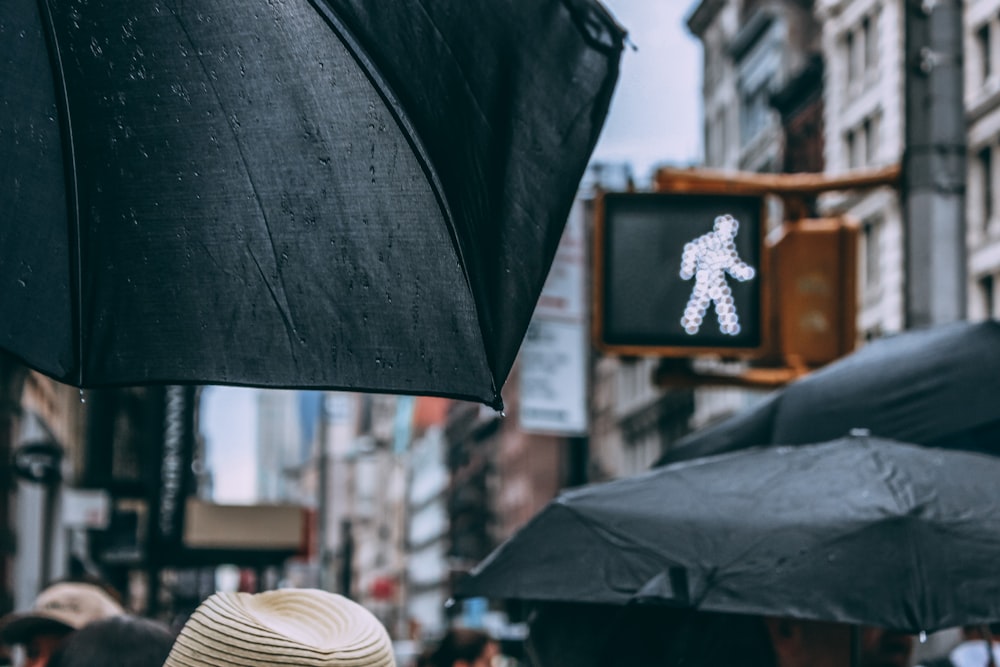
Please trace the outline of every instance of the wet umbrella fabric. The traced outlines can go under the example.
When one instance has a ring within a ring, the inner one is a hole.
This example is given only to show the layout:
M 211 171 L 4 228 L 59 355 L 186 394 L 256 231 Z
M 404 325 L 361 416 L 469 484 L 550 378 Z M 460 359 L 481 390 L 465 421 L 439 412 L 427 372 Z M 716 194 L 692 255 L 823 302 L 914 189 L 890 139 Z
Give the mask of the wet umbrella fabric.
M 814 443 L 843 436 L 858 427 L 874 435 L 922 445 L 1000 454 L 1000 322 L 990 320 L 976 323 L 963 322 L 904 332 L 871 342 L 858 351 L 768 396 L 762 403 L 727 420 L 678 440 L 657 464 L 662 465 L 761 445 Z
M 761 448 L 663 467 L 641 475 L 564 493 L 477 567 L 459 588 L 463 596 L 616 604 L 635 602 L 660 603 L 707 611 L 770 615 L 880 626 L 914 633 L 1000 619 L 1000 583 L 995 566 L 1000 554 L 1000 459 L 988 456 L 854 437 L 817 445 Z
M 580 180 L 605 118 L 618 71 L 623 32 L 594 0 L 368 2 L 361 0 L 166 0 L 142 4 L 123 0 L 8 0 L 0 5 L 0 348 L 59 380 L 82 386 L 177 382 L 337 388 L 448 395 L 500 405 L 499 390 L 514 360 Z

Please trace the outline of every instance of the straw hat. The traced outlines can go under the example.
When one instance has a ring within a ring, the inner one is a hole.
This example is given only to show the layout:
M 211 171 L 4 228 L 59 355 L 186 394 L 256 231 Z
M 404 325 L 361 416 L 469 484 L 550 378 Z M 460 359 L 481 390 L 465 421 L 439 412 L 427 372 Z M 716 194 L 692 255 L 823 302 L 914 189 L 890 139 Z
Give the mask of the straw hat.
M 395 661 L 391 642 L 385 629 L 371 612 L 342 596 L 311 589 L 285 589 L 252 595 L 243 593 L 216 593 L 199 606 L 186 623 L 163 667 L 268 667 L 394 667 Z
M 50 586 L 39 593 L 31 611 L 9 614 L 0 620 L 0 641 L 9 644 L 24 643 L 32 637 L 42 634 L 60 634 L 80 629 L 91 622 L 125 614 L 123 607 L 100 587 L 89 583 L 62 582 Z

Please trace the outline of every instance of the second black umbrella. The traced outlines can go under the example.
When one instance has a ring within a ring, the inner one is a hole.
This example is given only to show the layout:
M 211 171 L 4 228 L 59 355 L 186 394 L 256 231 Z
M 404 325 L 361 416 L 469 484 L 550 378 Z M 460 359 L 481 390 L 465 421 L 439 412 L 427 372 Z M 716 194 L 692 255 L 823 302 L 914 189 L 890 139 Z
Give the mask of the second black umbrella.
M 919 447 L 862 436 L 822 444 L 758 449 L 673 465 L 630 478 L 567 492 L 553 502 L 480 565 L 460 587 L 460 594 L 501 598 L 622 604 L 633 601 L 654 602 L 708 611 L 779 616 L 879 626 L 913 633 L 1000 619 L 1000 581 L 994 565 L 1000 556 L 1000 459 L 984 455 Z

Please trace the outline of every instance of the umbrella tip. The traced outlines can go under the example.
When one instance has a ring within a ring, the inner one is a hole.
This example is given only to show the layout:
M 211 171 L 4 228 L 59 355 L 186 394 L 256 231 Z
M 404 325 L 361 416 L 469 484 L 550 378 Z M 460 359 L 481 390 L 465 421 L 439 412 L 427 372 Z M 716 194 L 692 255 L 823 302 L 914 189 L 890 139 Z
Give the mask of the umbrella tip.
M 499 392 L 495 391 L 493 400 L 487 405 L 495 410 L 497 414 L 501 417 L 505 417 L 505 407 L 503 399 Z
M 849 432 L 849 437 L 870 437 L 871 433 L 869 429 L 865 428 L 852 428 Z

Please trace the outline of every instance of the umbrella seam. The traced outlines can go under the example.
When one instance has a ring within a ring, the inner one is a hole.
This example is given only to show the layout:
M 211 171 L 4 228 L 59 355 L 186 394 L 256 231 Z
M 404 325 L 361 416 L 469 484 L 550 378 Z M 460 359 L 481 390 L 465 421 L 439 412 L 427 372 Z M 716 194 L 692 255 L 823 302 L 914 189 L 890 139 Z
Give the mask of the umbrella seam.
M 455 253 L 461 267 L 480 329 L 485 357 L 493 394 L 492 407 L 498 410 L 503 410 L 503 401 L 498 388 L 495 375 L 495 360 L 487 336 L 492 340 L 494 336 L 492 329 L 487 327 L 487 322 L 477 300 L 469 267 L 459 237 L 456 223 L 445 193 L 445 189 L 415 126 L 399 102 L 399 98 L 385 79 L 360 41 L 328 4 L 322 0 L 308 0 L 319 16 L 325 20 L 351 54 L 385 104 L 411 148 L 433 192 L 446 223 Z
M 248 246 L 249 253 L 268 292 L 276 306 L 284 324 L 290 353 L 297 366 L 298 362 L 293 333 L 295 329 L 294 319 L 288 305 L 283 282 L 279 295 L 264 272 L 257 257 Z M 226 123 L 243 166 L 243 170 L 250 187 L 265 230 L 272 253 L 272 258 L 277 266 L 278 255 L 268 216 L 247 160 L 238 134 L 230 123 Z M 215 100 L 225 117 L 229 115 L 220 95 L 204 63 L 202 55 L 185 24 L 174 9 L 170 7 L 170 13 L 195 53 L 197 62 L 203 73 Z M 281 272 L 276 270 L 279 282 L 281 282 Z
M 67 225 L 70 238 L 69 263 L 69 274 L 73 281 L 70 311 L 71 325 L 75 334 L 73 338 L 77 386 L 84 386 L 83 339 L 85 329 L 82 325 L 83 295 L 83 255 L 81 242 L 78 174 L 75 145 L 66 79 L 53 16 L 47 0 L 38 0 L 37 5 L 43 21 L 43 31 L 54 68 L 55 90 L 61 128 L 65 136 L 64 170 L 67 181 Z
M 591 520 L 583 514 L 577 508 L 572 507 L 557 499 L 557 503 L 571 513 L 574 517 L 597 537 L 607 543 L 609 542 L 597 528 L 598 522 Z M 644 544 L 635 542 L 627 536 L 605 527 L 601 526 L 602 530 L 609 535 L 631 543 L 646 556 L 651 558 L 657 562 L 661 562 L 662 558 L 656 551 Z

